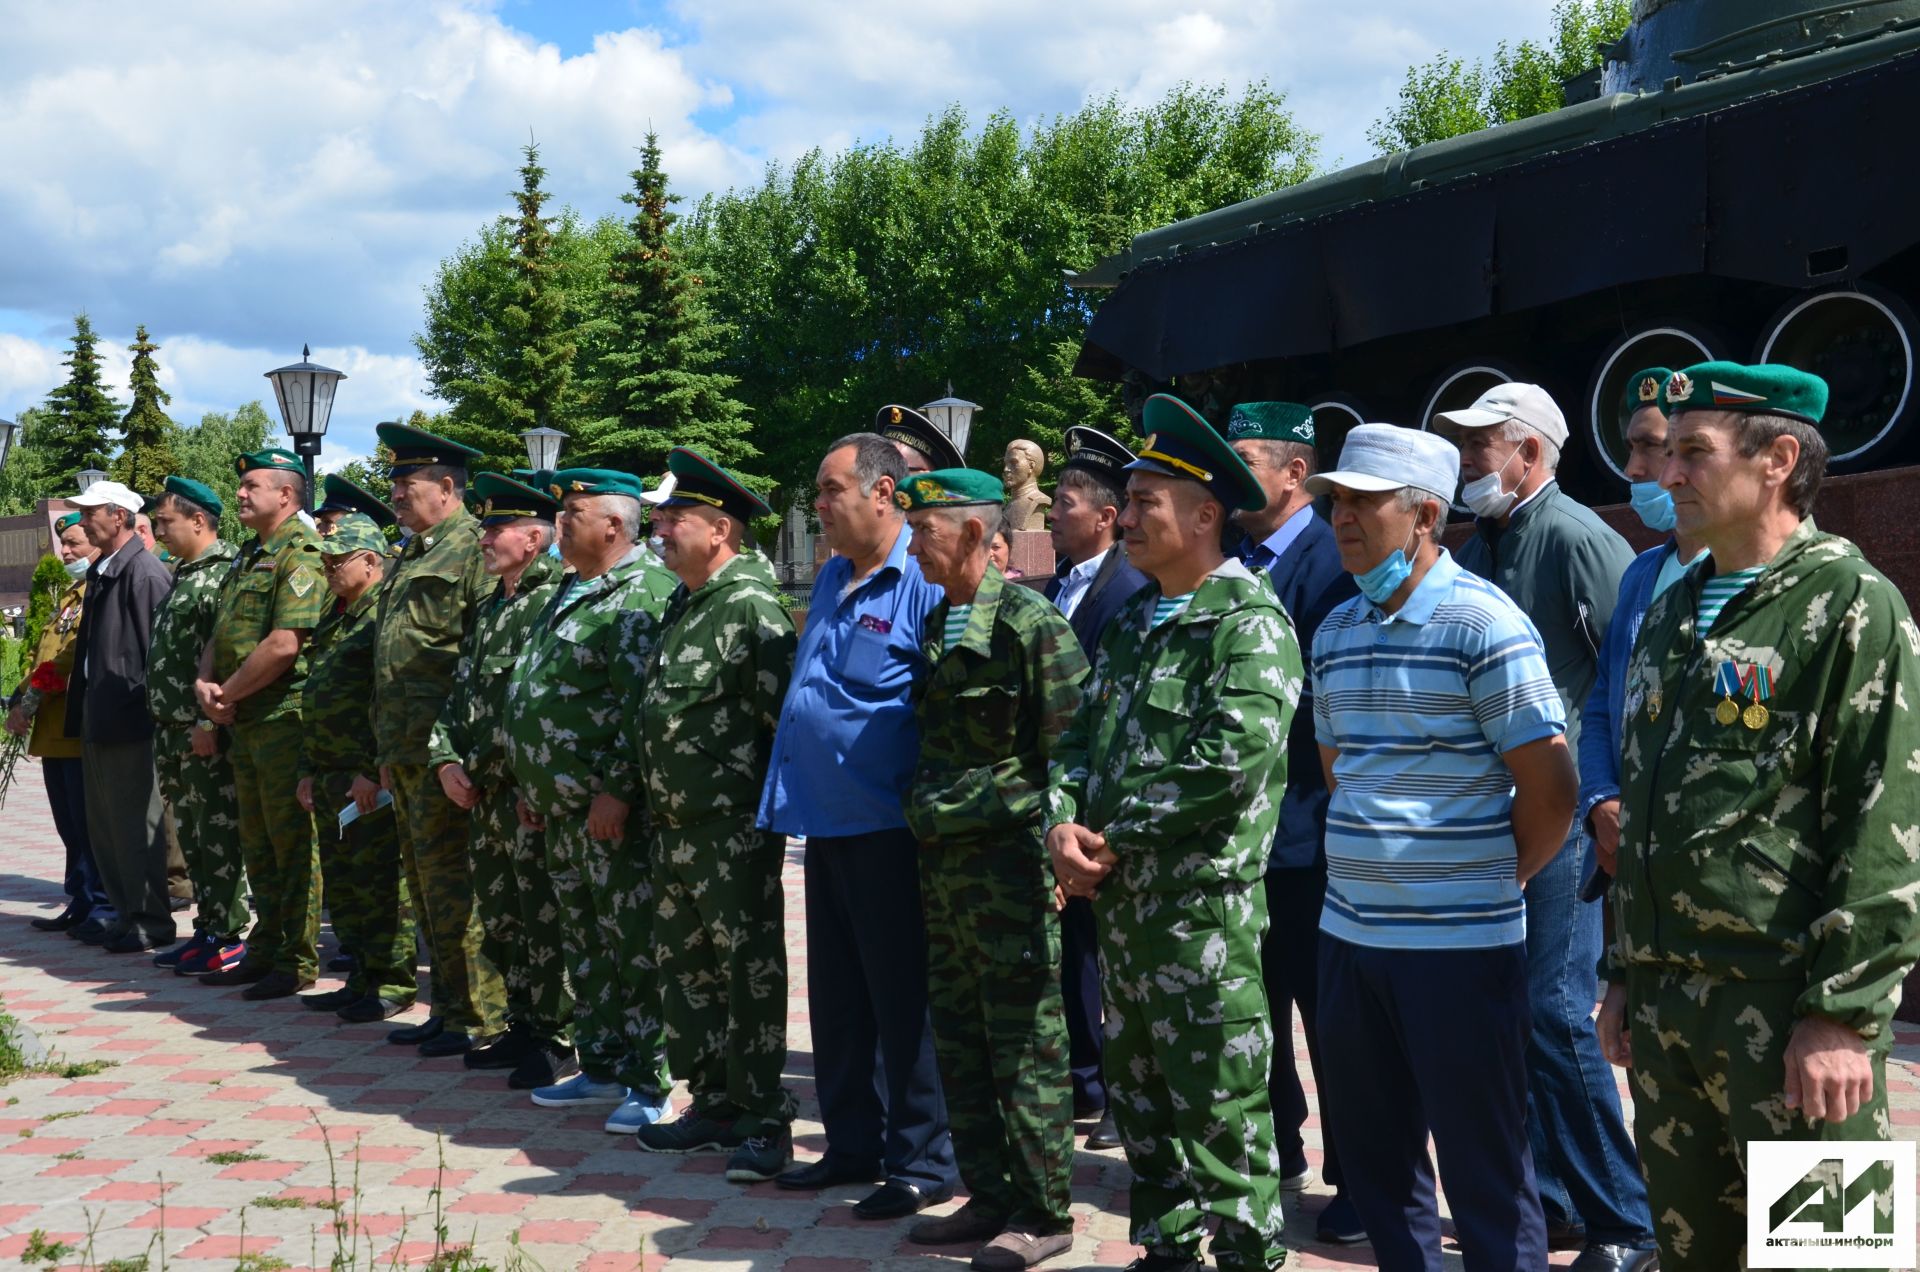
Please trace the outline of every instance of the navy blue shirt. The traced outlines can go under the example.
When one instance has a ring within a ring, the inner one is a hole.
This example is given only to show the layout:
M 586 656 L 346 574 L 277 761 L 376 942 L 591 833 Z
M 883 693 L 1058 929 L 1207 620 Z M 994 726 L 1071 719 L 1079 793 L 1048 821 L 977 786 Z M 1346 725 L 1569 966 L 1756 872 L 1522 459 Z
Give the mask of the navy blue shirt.
M 944 593 L 926 580 L 906 551 L 911 533 L 904 523 L 883 565 L 867 578 L 854 585 L 850 559 L 832 556 L 817 573 L 760 805 L 758 824 L 763 829 L 789 835 L 841 837 L 906 827 L 903 805 L 916 768 L 919 742 L 911 691 L 928 669 L 922 653 L 923 624 Z

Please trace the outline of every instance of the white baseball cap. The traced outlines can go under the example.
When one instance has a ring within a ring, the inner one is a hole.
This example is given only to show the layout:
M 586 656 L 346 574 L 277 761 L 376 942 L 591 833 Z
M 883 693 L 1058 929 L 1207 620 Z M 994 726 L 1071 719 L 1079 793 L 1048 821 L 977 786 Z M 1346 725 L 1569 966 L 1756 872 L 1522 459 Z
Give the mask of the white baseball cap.
M 108 480 L 98 480 L 86 492 L 68 497 L 67 502 L 74 506 L 86 508 L 108 505 L 118 506 L 132 513 L 138 513 L 144 506 L 144 499 L 119 482 Z
M 1559 446 L 1566 445 L 1569 433 L 1563 413 L 1547 392 L 1538 385 L 1514 382 L 1498 385 L 1482 394 L 1469 408 L 1436 413 L 1436 418 L 1458 427 L 1475 429 L 1491 427 L 1513 420 L 1532 428 Z

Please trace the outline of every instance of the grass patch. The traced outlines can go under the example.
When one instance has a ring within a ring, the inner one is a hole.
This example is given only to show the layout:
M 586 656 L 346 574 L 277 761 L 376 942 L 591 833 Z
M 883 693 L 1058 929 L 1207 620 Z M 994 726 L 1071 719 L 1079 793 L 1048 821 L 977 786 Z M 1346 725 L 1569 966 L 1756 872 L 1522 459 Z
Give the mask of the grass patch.
M 55 1155 L 56 1159 L 62 1161 L 68 1161 L 80 1159 L 82 1155 L 81 1151 L 76 1150 Z
M 146 1254 L 113 1259 L 100 1266 L 98 1272 L 149 1272 L 149 1259 Z
M 255 1209 L 303 1209 L 307 1204 L 301 1198 L 285 1196 L 267 1196 L 263 1195 L 252 1200 L 248 1205 Z
M 30 1232 L 26 1243 L 18 1257 L 20 1262 L 28 1264 L 44 1263 L 50 1266 L 57 1266 L 69 1255 L 76 1252 L 76 1247 L 70 1243 L 62 1241 L 49 1241 L 45 1230 L 36 1228 Z
M 291 1266 L 288 1261 L 277 1256 L 244 1252 L 238 1256 L 235 1263 L 234 1272 L 283 1272 Z
M 252 1161 L 263 1160 L 263 1155 L 255 1152 L 235 1150 L 225 1150 L 207 1155 L 204 1160 L 214 1165 L 229 1166 Z
M 65 1079 L 77 1079 L 95 1075 L 118 1065 L 118 1061 L 96 1059 L 84 1061 L 49 1064 L 47 1071 Z
M 74 1110 L 69 1110 L 52 1113 L 44 1116 L 41 1122 L 46 1123 L 82 1116 L 82 1111 Z

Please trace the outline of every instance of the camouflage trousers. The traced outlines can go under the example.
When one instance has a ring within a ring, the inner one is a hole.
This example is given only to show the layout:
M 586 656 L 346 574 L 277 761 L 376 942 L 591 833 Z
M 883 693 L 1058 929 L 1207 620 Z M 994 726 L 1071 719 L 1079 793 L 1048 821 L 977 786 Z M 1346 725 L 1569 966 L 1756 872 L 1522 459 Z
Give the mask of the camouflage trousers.
M 787 987 L 782 869 L 785 837 L 757 831 L 751 821 L 720 820 L 682 829 L 657 828 L 652 877 L 658 903 L 654 916 L 655 959 L 660 971 L 667 1056 L 673 1073 L 687 1081 L 695 1110 L 720 1119 L 734 1119 L 739 1133 L 752 1135 L 764 1125 L 787 1126 L 795 1113 L 794 1096 L 780 1084 L 786 1056 Z
M 1805 985 L 1789 982 L 1728 982 L 1683 971 L 1630 967 L 1627 1009 L 1634 1063 L 1629 1080 L 1634 1099 L 1634 1134 L 1650 1197 L 1662 1268 L 1670 1272 L 1744 1267 L 1748 1199 L 1745 1160 L 1747 1142 L 1782 1140 L 1885 1140 L 1891 1137 L 1885 1081 L 1888 1039 L 1870 1049 L 1875 1084 L 1871 1101 L 1845 1122 L 1814 1124 L 1784 1104 L 1784 1056 L 1795 1017 L 1793 1006 Z
M 432 1012 L 448 1029 L 483 1036 L 501 1031 L 505 1013 L 505 990 L 500 974 L 482 950 L 483 935 L 476 906 L 468 853 L 470 813 L 452 804 L 429 765 L 397 764 L 391 766 L 393 803 L 408 889 L 417 922 L 424 928 L 431 956 L 430 997 Z
M 1061 936 L 1045 854 L 1037 829 L 991 840 L 923 844 L 920 855 L 921 893 L 927 931 L 929 1005 L 939 1069 L 959 1171 L 974 1201 L 1030 1231 L 1071 1232 L 1069 1209 L 1074 1156 L 1072 1094 L 1067 1060 L 1068 1038 L 1060 978 Z
M 317 977 L 317 942 L 322 883 L 312 817 L 295 798 L 303 722 L 293 717 L 232 726 L 230 755 L 238 805 L 240 841 L 257 917 L 248 937 L 244 965 L 288 972 L 304 983 Z
M 1126 892 L 1110 885 L 1096 895 L 1106 1016 L 1104 1066 L 1112 1111 L 1134 1176 L 1130 1193 L 1131 1239 L 1147 1248 L 1196 1258 L 1208 1215 L 1218 1220 L 1211 1248 L 1216 1264 L 1256 1272 L 1283 1261 L 1277 1158 L 1267 1085 L 1274 1044 L 1261 973 L 1260 944 L 1266 925 L 1264 890 L 1257 884 L 1216 886 L 1190 893 Z
M 474 894 L 484 934 L 484 950 L 504 980 L 507 1024 L 545 1042 L 565 1048 L 574 1008 L 562 951 L 560 915 L 542 833 L 523 828 L 516 815 L 517 791 L 504 778 L 490 782 L 475 774 L 482 798 L 472 811 L 470 855 Z
M 355 964 L 345 983 L 358 994 L 410 1005 L 417 996 L 416 935 L 392 807 L 361 815 L 341 832 L 337 815 L 351 800 L 352 773 L 325 772 L 315 776 L 316 803 L 327 914 L 341 946 L 352 951 Z
M 225 731 L 220 731 L 218 753 L 207 759 L 192 754 L 192 727 L 158 725 L 154 737 L 154 758 L 161 792 L 171 810 L 198 902 L 194 928 L 227 941 L 246 931 L 249 916 L 244 900 L 246 880 L 241 845 L 237 790 L 230 756 L 231 740 Z
M 562 937 L 575 1003 L 573 1035 L 582 1070 L 598 1081 L 618 1081 L 645 1094 L 663 1094 L 672 1087 L 666 1064 L 660 977 L 654 958 L 654 896 L 646 844 L 635 845 L 628 836 L 613 842 L 595 840 L 587 833 L 585 809 L 547 815 L 545 833 L 555 891 L 562 913 Z

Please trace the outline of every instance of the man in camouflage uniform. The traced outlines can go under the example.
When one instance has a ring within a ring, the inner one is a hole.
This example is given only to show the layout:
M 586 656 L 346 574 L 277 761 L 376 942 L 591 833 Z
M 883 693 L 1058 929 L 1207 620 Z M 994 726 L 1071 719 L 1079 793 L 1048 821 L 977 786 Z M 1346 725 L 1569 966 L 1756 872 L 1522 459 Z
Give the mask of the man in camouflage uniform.
M 424 926 L 432 960 L 429 1020 L 388 1034 L 395 1045 L 417 1045 L 424 1057 L 462 1054 L 501 1031 L 506 1004 L 503 981 L 485 952 L 467 850 L 470 816 L 446 796 L 432 766 L 432 728 L 452 688 L 463 639 L 497 585 L 485 574 L 478 524 L 463 506 L 467 464 L 480 452 L 407 425 L 387 422 L 377 427 L 378 438 L 394 453 L 393 506 L 411 535 L 378 595 L 375 639 L 372 726 L 383 786 L 391 793 L 416 918 Z
M 549 490 L 564 501 L 558 527 L 562 555 L 572 571 L 539 616 L 508 688 L 508 756 L 526 824 L 546 833 L 550 868 L 563 919 L 562 939 L 575 997 L 574 1038 L 582 1073 L 531 1093 L 534 1104 L 566 1109 L 615 1103 L 605 1127 L 612 1133 L 631 1133 L 665 1115 L 671 1082 L 665 1068 L 661 997 L 652 932 L 654 905 L 644 807 L 637 818 L 628 815 L 645 794 L 636 758 L 618 745 L 624 712 L 639 688 L 675 579 L 641 542 L 643 488 L 635 476 L 606 470 L 574 469 L 558 472 Z
M 917 1223 L 909 1239 L 925 1244 L 984 1243 L 972 1257 L 973 1267 L 991 1272 L 1026 1268 L 1072 1245 L 1073 1114 L 1066 1022 L 1060 978 L 1061 934 L 1042 831 L 1049 758 L 1079 705 L 1088 662 L 1065 616 L 1037 590 L 1008 585 L 987 554 L 1004 515 L 1002 481 L 971 469 L 944 469 L 909 477 L 896 495 L 913 532 L 908 551 L 946 598 L 929 616 L 925 649 L 931 671 L 918 692 L 919 763 L 904 811 L 920 846 L 921 889 L 929 948 L 929 1004 L 957 1162 L 971 1198 L 958 1213 Z
M 1147 402 L 1122 525 L 1130 561 L 1154 581 L 1130 600 L 1109 626 L 1081 708 L 1053 754 L 1047 845 L 1065 892 L 1095 897 L 1102 951 L 1110 1098 L 1134 1175 L 1130 1207 L 1132 1238 L 1148 1249 L 1136 1272 L 1195 1272 L 1206 1216 L 1218 1219 L 1211 1250 L 1220 1266 L 1261 1272 L 1282 1262 L 1278 1164 L 1266 1084 L 1274 1044 L 1261 977 L 1260 944 L 1267 920 L 1261 883 L 1285 780 L 1286 738 L 1302 687 L 1301 655 L 1291 624 L 1266 583 L 1220 551 L 1228 511 L 1263 507 L 1262 486 L 1213 428 L 1177 399 L 1158 394 Z
M 295 791 L 301 805 L 320 818 L 321 854 L 328 913 L 340 944 L 357 952 L 342 989 L 302 997 L 308 1008 L 334 1011 L 344 1022 L 369 1023 L 386 1019 L 411 1006 L 417 995 L 415 928 L 409 905 L 395 818 L 390 806 L 382 806 L 368 712 L 373 695 L 373 652 L 377 598 L 386 561 L 387 542 L 376 523 L 361 513 L 345 513 L 319 545 L 329 587 L 337 602 L 316 630 L 308 651 L 310 669 L 303 694 L 302 719 L 305 728 Z M 360 814 L 343 829 L 337 819 L 350 802 Z
M 201 978 L 208 985 L 247 984 L 246 998 L 286 997 L 311 984 L 317 972 L 316 948 L 321 882 L 312 817 L 294 798 L 302 730 L 299 706 L 308 663 L 304 646 L 331 601 L 319 563 L 317 536 L 298 515 L 306 503 L 305 469 L 299 458 L 283 450 L 270 449 L 239 456 L 238 518 L 256 535 L 243 549 L 221 585 L 219 612 L 200 662 L 196 693 L 203 719 L 231 729 L 231 757 L 238 800 L 241 847 L 257 913 L 241 963 Z
M 641 696 L 628 712 L 626 753 L 637 757 L 646 777 L 648 810 L 656 833 L 651 876 L 659 900 L 653 926 L 670 1066 L 687 1081 L 693 1104 L 680 1118 L 639 1128 L 638 1144 L 651 1152 L 687 1152 L 711 1146 L 731 1150 L 726 1177 L 739 1183 L 773 1179 L 788 1163 L 794 1100 L 780 1082 L 786 1055 L 787 990 L 782 882 L 784 838 L 755 829 L 757 805 L 793 663 L 796 635 L 768 562 L 748 544 L 750 521 L 771 514 L 766 504 L 699 453 L 677 447 L 668 457 L 670 476 L 649 499 L 671 492 L 651 513 L 666 564 L 681 580 L 669 604 Z
M 219 521 L 225 504 L 209 486 L 191 479 L 169 475 L 152 511 L 156 537 L 177 561 L 174 587 L 156 617 L 150 643 L 147 685 L 148 707 L 155 721 L 155 765 L 161 791 L 174 817 L 198 898 L 193 937 L 154 959 L 156 966 L 171 966 L 181 976 L 215 971 L 238 954 L 210 966 L 209 959 L 236 941 L 247 925 L 237 799 L 227 733 L 202 717 L 194 693 L 198 662 L 219 613 L 221 586 L 238 550 L 219 537 Z
M 498 474 L 482 474 L 476 481 L 484 569 L 498 581 L 495 592 L 477 611 L 464 643 L 451 695 L 433 729 L 431 762 L 447 799 L 472 813 L 469 846 L 475 901 L 485 935 L 485 951 L 505 981 L 507 1032 L 492 1045 L 469 1051 L 465 1063 L 471 1069 L 510 1069 L 509 1086 L 520 1090 L 551 1085 L 573 1056 L 568 1032 L 573 1010 L 559 934 L 560 918 L 542 834 L 523 825 L 516 815 L 518 794 L 507 763 L 505 731 L 507 685 L 536 619 L 551 598 L 562 567 L 545 552 L 552 541 L 558 502 L 545 493 Z
M 1888 1139 L 1885 1068 L 1902 981 L 1917 957 L 1915 896 L 1920 893 L 1920 794 L 1910 774 L 1920 737 L 1910 686 L 1920 683 L 1920 635 L 1899 592 L 1847 540 L 1819 532 L 1809 514 L 1825 469 L 1825 382 L 1785 366 L 1700 363 L 1668 379 L 1669 455 L 1660 483 L 1673 494 L 1678 527 L 1711 552 L 1650 606 L 1626 673 L 1618 866 L 1612 894 L 1615 939 L 1602 968 L 1610 982 L 1598 1024 L 1611 1059 L 1632 1066 L 1636 1133 L 1666 1272 L 1742 1267 L 1748 1198 L 1744 1158 L 1750 1141 Z

